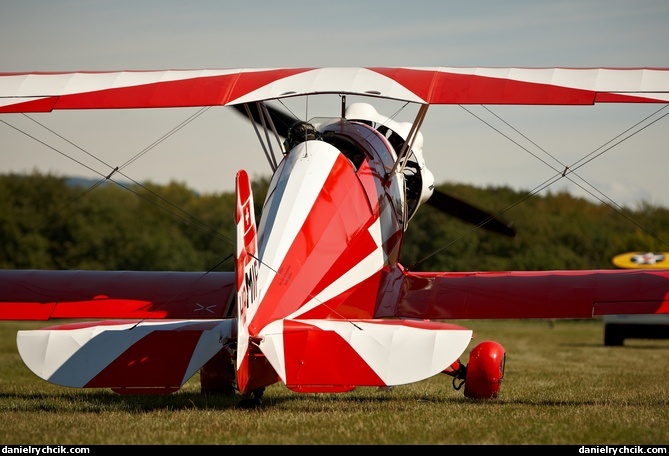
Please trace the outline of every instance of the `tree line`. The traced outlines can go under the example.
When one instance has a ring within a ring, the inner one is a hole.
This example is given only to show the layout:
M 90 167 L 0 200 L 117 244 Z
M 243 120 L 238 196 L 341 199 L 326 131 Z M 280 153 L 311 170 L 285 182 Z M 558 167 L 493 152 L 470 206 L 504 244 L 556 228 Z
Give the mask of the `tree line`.
M 232 270 L 235 244 L 234 214 L 235 193 L 199 194 L 182 183 L 116 185 L 108 181 L 77 183 L 68 178 L 34 172 L 30 174 L 0 174 L 0 269 L 182 270 L 197 271 Z M 527 199 L 527 193 L 506 187 L 477 187 L 459 184 L 443 184 L 436 187 L 441 191 L 459 198 L 513 222 L 518 234 L 512 239 L 479 229 L 444 214 L 427 205 L 421 208 L 411 222 L 401 250 L 401 263 L 413 270 L 473 271 L 506 270 L 589 269 L 613 269 L 611 258 L 617 254 L 632 251 L 669 251 L 669 209 L 644 203 L 636 208 L 613 208 L 603 204 L 596 204 L 563 192 L 535 195 Z M 257 217 L 269 183 L 269 177 L 254 181 Z

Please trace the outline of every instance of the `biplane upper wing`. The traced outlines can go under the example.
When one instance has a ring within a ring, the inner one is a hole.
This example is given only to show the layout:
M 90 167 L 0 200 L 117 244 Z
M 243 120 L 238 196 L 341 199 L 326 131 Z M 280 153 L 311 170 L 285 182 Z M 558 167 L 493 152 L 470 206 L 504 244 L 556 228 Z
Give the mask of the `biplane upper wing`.
M 467 67 L 393 68 L 384 67 L 368 68 L 341 67 L 335 68 L 217 69 L 193 70 L 84 72 L 52 73 L 0 73 L 0 113 L 23 112 L 45 112 L 64 109 L 109 109 L 183 107 L 229 105 L 320 93 L 355 94 L 426 104 L 527 104 L 584 105 L 605 102 L 637 103 L 669 101 L 668 85 L 669 68 L 471 68 Z

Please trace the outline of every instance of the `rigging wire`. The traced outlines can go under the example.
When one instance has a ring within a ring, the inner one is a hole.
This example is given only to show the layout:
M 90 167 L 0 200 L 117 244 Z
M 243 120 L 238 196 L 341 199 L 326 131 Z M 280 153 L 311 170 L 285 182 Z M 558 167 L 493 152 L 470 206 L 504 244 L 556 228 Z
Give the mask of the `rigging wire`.
M 122 165 L 115 167 L 105 162 L 76 144 L 24 113 L 24 116 L 42 128 L 66 142 L 112 170 L 109 174 L 105 175 L 32 135 L 1 119 L 0 122 L 38 142 L 48 148 L 79 164 L 93 172 L 103 177 L 54 212 L 46 216 L 44 220 L 26 232 L 19 240 L 30 234 L 77 202 L 90 193 L 96 188 L 108 181 L 112 182 L 171 215 L 209 234 L 224 240 L 234 247 L 235 242 L 201 220 L 177 206 L 162 196 L 120 171 L 140 158 L 210 109 L 209 105 L 200 109 L 156 140 Z M 168 205 L 161 205 L 131 187 L 113 179 L 112 176 L 117 173 Z M 215 265 L 195 279 L 193 285 L 213 271 L 223 263 L 232 257 L 231 253 Z M 165 307 L 171 302 L 177 299 L 180 295 L 176 294 L 164 302 L 161 307 Z M 146 319 L 142 319 L 128 329 L 131 330 Z
M 101 185 L 109 180 L 153 205 L 177 218 L 225 241 L 234 247 L 234 241 L 207 224 L 177 206 L 165 198 L 120 171 L 148 152 L 207 111 L 211 107 L 204 107 L 169 131 L 122 165 L 116 167 L 106 176 L 63 152 L 1 119 L 1 122 L 73 161 L 80 164 L 103 178 L 95 183 L 73 198 L 62 207 L 47 215 L 43 221 L 39 223 L 22 236 L 19 240 L 33 232 Z M 122 183 L 111 178 L 116 172 L 165 203 L 168 207 L 159 204 L 145 195 Z M 23 115 L 29 119 L 56 136 L 108 167 L 113 167 L 100 159 L 26 114 Z M 229 255 L 194 280 L 193 285 L 213 271 L 233 255 Z M 180 296 L 176 294 L 165 301 L 161 307 L 165 307 Z M 136 327 L 143 319 L 129 329 Z
M 502 215 L 523 202 L 559 181 L 565 178 L 608 207 L 650 235 L 657 241 L 669 247 L 669 241 L 660 238 L 656 231 L 638 221 L 625 212 L 623 207 L 575 172 L 579 169 L 667 116 L 669 111 L 652 120 L 648 121 L 669 107 L 664 105 L 643 119 L 628 128 L 571 165 L 564 164 L 486 106 L 481 104 L 488 112 L 544 153 L 560 164 L 562 168 L 557 168 L 525 147 L 505 133 L 464 106 L 458 105 L 465 111 L 555 171 L 556 174 L 535 187 L 515 201 L 504 207 L 480 223 L 467 229 L 464 233 L 428 255 L 415 262 L 407 269 L 410 270 L 475 231 L 486 223 L 494 218 Z M 602 197 L 597 195 L 587 188 L 574 180 L 571 175 L 575 176 Z
M 622 207 L 575 172 L 580 168 L 667 116 L 666 113 L 644 125 L 642 124 L 666 109 L 666 105 L 644 119 L 638 122 L 570 166 L 564 164 L 486 106 L 482 105 L 488 112 L 561 166 L 557 168 L 491 124 L 462 105 L 458 105 L 465 111 L 555 171 L 555 175 L 540 184 L 517 200 L 508 205 L 484 221 L 469 229 L 461 236 L 412 265 L 413 267 L 438 253 L 466 235 L 477 229 L 495 217 L 503 214 L 524 201 L 564 178 L 570 181 L 599 201 L 654 237 L 658 241 L 668 245 L 669 243 L 659 238 L 657 233 L 635 220 L 623 211 Z M 33 136 L 0 119 L 1 122 L 94 172 L 103 178 L 81 193 L 34 228 L 34 230 L 108 180 L 113 182 L 143 199 L 187 223 L 225 240 L 233 246 L 235 242 L 203 222 L 123 173 L 122 170 L 146 154 L 182 128 L 207 111 L 211 107 L 204 107 L 179 124 L 120 166 L 115 167 L 101 160 L 26 114 L 24 116 L 106 166 L 113 170 L 107 175 L 103 174 Z M 117 173 L 161 200 L 175 211 L 159 204 L 120 182 L 115 181 L 112 176 Z M 574 176 L 601 196 L 601 198 L 571 177 Z M 309 110 L 308 97 L 304 109 Z M 403 108 L 399 108 L 392 117 L 396 116 Z M 290 111 L 281 99 L 281 104 Z
M 23 115 L 36 124 L 112 170 L 109 174 L 106 175 L 76 159 L 53 146 L 1 119 L 0 122 L 19 132 L 50 149 L 79 164 L 103 178 L 93 184 L 53 213 L 47 215 L 44 220 L 25 233 L 21 239 L 37 229 L 107 181 L 110 181 L 151 204 L 187 223 L 234 246 L 234 241 L 221 233 L 215 228 L 208 225 L 204 222 L 181 208 L 121 171 L 138 159 L 143 156 L 207 111 L 211 107 L 204 107 L 181 122 L 126 162 L 116 168 L 100 159 L 86 150 L 25 113 Z M 112 178 L 113 174 L 118 174 L 166 204 L 166 206 L 161 205 L 129 186 Z
M 631 138 L 668 115 L 669 111 L 644 125 L 641 125 L 668 107 L 664 105 L 656 111 L 619 134 L 572 165 L 566 165 L 550 154 L 491 111 L 488 107 L 483 107 L 534 145 L 540 150 L 560 164 L 563 168 L 559 169 L 551 165 L 497 129 L 491 126 L 502 135 L 554 170 L 557 174 L 535 187 L 526 197 L 521 198 L 518 203 L 514 203 L 499 213 L 503 213 L 520 202 L 552 185 L 561 179 L 565 178 L 608 207 L 635 225 L 654 237 L 658 241 L 669 246 L 667 241 L 660 239 L 658 234 L 649 227 L 645 226 L 627 214 L 621 206 L 581 176 L 576 174 L 576 170 L 582 167 Z M 597 195 L 573 179 L 572 174 L 601 196 Z

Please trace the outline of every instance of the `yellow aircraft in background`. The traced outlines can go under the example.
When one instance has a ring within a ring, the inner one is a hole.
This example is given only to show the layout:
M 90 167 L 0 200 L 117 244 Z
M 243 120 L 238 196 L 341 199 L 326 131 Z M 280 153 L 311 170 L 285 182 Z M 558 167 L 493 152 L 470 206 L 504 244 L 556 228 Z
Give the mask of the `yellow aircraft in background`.
M 650 339 L 664 339 L 669 338 L 669 316 L 665 315 L 607 315 L 603 317 L 604 323 L 604 345 L 609 346 L 623 346 L 625 338 Z M 669 252 L 648 252 L 638 251 L 619 254 L 612 258 L 612 262 L 616 267 L 624 269 L 666 269 L 669 265 Z

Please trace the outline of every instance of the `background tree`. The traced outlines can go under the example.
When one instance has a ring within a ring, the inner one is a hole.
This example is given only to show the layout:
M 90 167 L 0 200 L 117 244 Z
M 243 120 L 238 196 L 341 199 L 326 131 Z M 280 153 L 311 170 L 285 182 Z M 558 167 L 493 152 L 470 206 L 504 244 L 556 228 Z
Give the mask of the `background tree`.
M 26 175 L 0 175 L 0 268 L 147 270 L 232 270 L 235 239 L 234 216 L 235 197 L 233 192 L 200 195 L 177 181 L 162 186 L 150 183 L 120 186 L 110 182 L 84 181 L 34 173 Z M 564 193 L 548 193 L 527 198 L 527 193 L 504 187 L 479 188 L 460 184 L 441 184 L 439 189 L 513 222 L 518 234 L 512 239 L 482 230 L 445 215 L 427 205 L 419 210 L 410 225 L 401 250 L 401 263 L 414 270 L 476 271 L 499 270 L 586 269 L 613 268 L 611 257 L 629 251 L 669 251 L 669 212 L 667 208 L 644 204 L 635 209 L 613 208 Z M 254 177 L 253 184 L 257 222 L 269 185 L 269 177 Z

